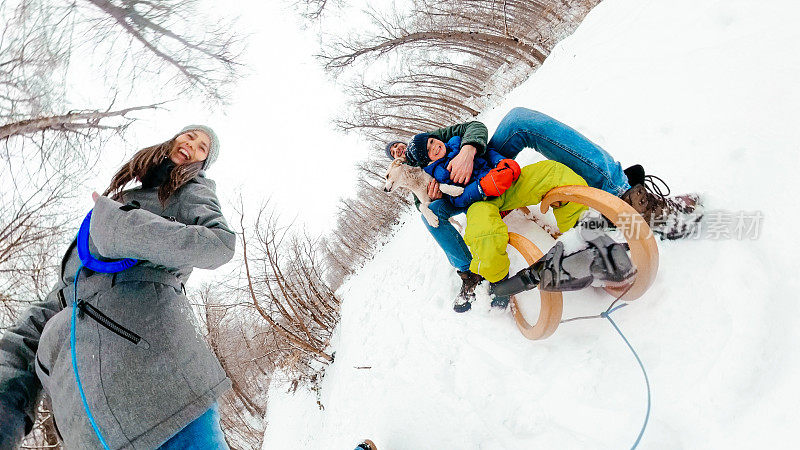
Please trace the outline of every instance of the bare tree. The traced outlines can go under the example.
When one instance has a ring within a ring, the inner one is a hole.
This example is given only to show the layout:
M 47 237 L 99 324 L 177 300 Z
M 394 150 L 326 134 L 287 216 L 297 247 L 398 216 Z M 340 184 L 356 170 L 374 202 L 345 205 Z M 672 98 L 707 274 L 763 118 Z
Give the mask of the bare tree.
M 212 20 L 203 16 L 197 7 L 197 0 L 82 0 L 101 13 L 99 17 L 76 5 L 73 11 L 90 23 L 95 34 L 94 40 L 119 39 L 121 45 L 113 45 L 111 49 L 137 62 L 130 67 L 132 79 L 142 71 L 158 71 L 162 69 L 172 74 L 167 82 L 179 87 L 178 93 L 198 89 L 209 99 L 223 101 L 227 95 L 224 89 L 237 79 L 241 67 L 236 61 L 240 53 L 241 39 L 235 32 L 235 24 L 229 21 Z
M 344 2 L 340 2 L 325 0 L 299 0 L 294 3 L 302 16 L 311 21 L 320 19 L 330 3 L 336 3 L 341 4 Z
M 51 131 L 91 137 L 101 131 L 111 131 L 117 133 L 123 132 L 134 120 L 128 119 L 120 123 L 107 124 L 103 119 L 118 118 L 125 119 L 127 114 L 136 111 L 157 109 L 158 104 L 132 107 L 113 111 L 109 110 L 103 111 L 94 110 L 84 111 L 71 111 L 65 114 L 46 117 L 38 117 L 0 125 L 0 142 L 15 136 L 29 136 L 47 131 Z
M 413 0 L 410 11 L 402 14 L 396 10 L 381 13 L 372 8 L 366 12 L 374 24 L 373 32 L 333 39 L 320 56 L 326 68 L 335 74 L 349 69 L 359 74 L 376 63 L 393 62 L 400 67 L 389 71 L 392 75 L 365 80 L 360 74 L 349 85 L 353 108 L 336 122 L 341 129 L 361 131 L 367 138 L 380 142 L 392 137 L 405 138 L 418 132 L 472 118 L 491 103 L 491 96 L 507 92 L 539 66 L 544 61 L 555 42 L 569 33 L 598 0 L 538 0 L 528 1 L 508 0 L 501 2 L 493 0 Z
M 366 261 L 372 257 L 394 225 L 398 223 L 400 214 L 411 204 L 404 193 L 387 193 L 381 190 L 388 161 L 382 156 L 365 159 L 358 165 L 360 173 L 355 197 L 340 199 L 336 224 L 333 231 L 321 241 L 321 254 L 327 270 L 325 280 L 331 287 L 338 288 L 347 276 L 351 275 Z
M 56 429 L 52 411 L 51 400 L 45 395 L 37 406 L 36 413 L 36 422 L 33 426 L 33 430 L 27 436 L 23 441 L 20 447 L 22 449 L 37 449 L 41 450 L 48 449 L 59 449 L 63 448 Z
M 143 75 L 159 74 L 162 90 L 173 95 L 195 92 L 215 101 L 225 101 L 227 87 L 237 79 L 241 67 L 237 62 L 242 46 L 242 38 L 234 32 L 236 23 L 204 16 L 198 8 L 198 0 L 79 0 L 75 1 L 7 0 L 2 5 L 0 12 L 6 21 L 2 55 L 7 55 L 0 64 L 0 83 L 12 87 L 19 101 L 27 98 L 33 107 L 40 89 L 35 86 L 60 87 L 63 95 L 63 84 L 57 79 L 77 52 L 85 57 L 97 52 L 97 57 L 111 62 L 104 67 L 109 86 L 133 86 L 136 79 Z M 24 96 L 34 92 L 34 98 Z
M 598 0 L 411 0 L 409 9 L 402 12 L 395 9 L 383 13 L 371 8 L 367 12 L 374 26 L 371 32 L 332 39 L 319 57 L 327 69 L 338 77 L 352 80 L 346 84 L 352 107 L 334 121 L 341 130 L 358 132 L 376 147 L 375 157 L 360 164 L 361 179 L 355 197 L 341 200 L 336 227 L 324 241 L 325 260 L 331 269 L 327 279 L 335 286 L 367 260 L 379 246 L 382 238 L 410 204 L 408 199 L 395 195 L 389 196 L 372 186 L 378 185 L 388 162 L 385 158 L 383 148 L 388 141 L 408 139 L 416 133 L 470 120 L 527 77 L 542 63 L 556 43 L 571 32 Z M 385 76 L 363 76 L 379 65 L 390 68 Z
M 220 400 L 221 410 L 221 426 L 231 449 L 243 448 L 254 449 L 261 448 L 264 434 L 267 397 L 266 395 L 275 366 L 270 356 L 271 348 L 265 345 L 268 341 L 262 338 L 270 330 L 260 325 L 255 313 L 249 304 L 223 303 L 222 298 L 231 298 L 231 291 L 228 287 L 218 284 L 205 286 L 199 291 L 201 317 L 205 325 L 207 342 L 232 382 L 232 390 L 224 394 Z
M 0 5 L 0 19 L 4 20 L 0 43 L 0 115 L 0 123 L 3 124 L 50 114 L 64 101 L 64 78 L 69 56 L 68 34 L 64 29 L 52 25 L 60 20 L 48 11 L 28 2 L 18 2 L 2 1 Z
M 333 291 L 326 283 L 319 262 L 320 257 L 317 253 L 318 243 L 306 234 L 292 235 L 290 226 L 279 225 L 279 216 L 265 204 L 257 213 L 250 232 L 245 225 L 244 207 L 240 204 L 240 237 L 242 245 L 243 283 L 241 291 L 270 330 L 276 353 L 275 362 L 280 369 L 294 380 L 309 379 L 323 366 L 334 360 L 328 349 L 330 337 L 339 319 L 339 300 Z

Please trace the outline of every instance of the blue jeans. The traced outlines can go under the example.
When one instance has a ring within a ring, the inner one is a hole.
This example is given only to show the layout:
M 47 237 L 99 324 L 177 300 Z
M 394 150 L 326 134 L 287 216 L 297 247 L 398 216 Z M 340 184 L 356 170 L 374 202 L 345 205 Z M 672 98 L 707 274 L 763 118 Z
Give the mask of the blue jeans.
M 603 149 L 572 128 L 542 113 L 525 108 L 518 107 L 511 110 L 502 120 L 486 146 L 508 158 L 514 159 L 523 149 L 529 147 L 540 153 L 549 159 L 563 163 L 585 179 L 589 186 L 620 196 L 631 188 L 620 164 Z M 438 228 L 430 227 L 423 217 L 428 230 L 446 254 L 452 266 L 459 270 L 468 270 L 472 257 L 463 239 L 447 219 L 459 213 L 466 212 L 466 208 L 455 208 L 448 200 L 440 199 L 431 203 L 430 208 L 441 220 Z
M 488 143 L 488 148 L 495 151 L 508 158 L 514 158 L 526 147 L 532 148 L 549 159 L 563 163 L 585 179 L 588 185 L 605 191 L 615 195 L 620 196 L 631 188 L 619 162 L 609 155 L 606 151 L 572 128 L 542 113 L 525 108 L 518 107 L 513 109 L 503 118 L 494 134 Z
M 471 254 L 462 237 L 452 224 L 447 219 L 461 213 L 466 213 L 467 208 L 459 208 L 455 206 L 449 201 L 445 199 L 438 199 L 429 204 L 429 207 L 432 211 L 439 219 L 439 225 L 435 228 L 430 226 L 424 216 L 422 218 L 424 223 L 435 240 L 445 253 L 451 265 L 458 270 L 463 271 L 468 271 L 472 258 Z
M 158 450 L 187 450 L 220 449 L 229 450 L 220 426 L 220 418 L 218 410 L 218 404 L 215 403 L 208 411 L 182 429 L 159 448 Z

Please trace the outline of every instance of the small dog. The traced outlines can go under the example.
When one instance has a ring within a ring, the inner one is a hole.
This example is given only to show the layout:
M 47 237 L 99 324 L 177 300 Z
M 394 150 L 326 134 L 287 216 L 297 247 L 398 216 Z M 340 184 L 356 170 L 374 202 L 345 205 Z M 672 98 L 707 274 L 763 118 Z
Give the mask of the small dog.
M 407 188 L 421 201 L 420 210 L 430 226 L 436 228 L 439 224 L 439 218 L 427 207 L 431 202 L 428 192 L 428 188 L 429 182 L 433 180 L 431 176 L 418 167 L 414 167 L 403 163 L 404 158 L 397 158 L 392 162 L 387 170 L 385 177 L 386 181 L 384 188 L 384 192 L 390 192 L 395 188 Z M 452 196 L 457 196 L 464 192 L 464 187 L 445 184 L 439 184 L 440 190 L 445 194 Z

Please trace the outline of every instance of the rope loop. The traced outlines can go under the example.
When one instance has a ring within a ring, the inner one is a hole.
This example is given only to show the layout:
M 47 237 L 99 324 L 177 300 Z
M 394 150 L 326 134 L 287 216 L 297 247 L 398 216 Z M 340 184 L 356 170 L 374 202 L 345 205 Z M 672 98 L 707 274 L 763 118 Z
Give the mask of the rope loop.
M 576 317 L 560 321 L 564 323 L 572 321 L 600 318 L 604 318 L 608 320 L 626 344 L 633 354 L 641 369 L 644 376 L 647 390 L 647 410 L 643 425 L 638 435 L 636 440 L 631 448 L 635 449 L 639 444 L 646 428 L 649 419 L 651 408 L 651 390 L 649 380 L 644 365 L 636 352 L 628 340 L 611 317 L 610 314 L 628 305 L 628 303 L 623 303 L 616 305 L 620 298 L 625 295 L 632 285 L 629 285 L 627 289 L 612 302 L 606 310 L 597 315 Z
M 648 377 L 644 366 L 640 358 L 628 340 L 617 325 L 610 316 L 611 313 L 627 305 L 627 303 L 624 303 L 614 308 L 606 311 L 600 314 L 600 315 L 608 320 L 626 344 L 633 354 L 641 369 L 645 380 L 647 391 L 647 410 L 643 425 L 631 449 L 635 449 L 639 444 L 646 428 L 649 419 L 651 408 L 651 389 Z
M 74 284 L 74 291 L 72 305 L 72 310 L 70 332 L 71 361 L 73 368 L 75 381 L 77 385 L 81 400 L 90 423 L 104 450 L 111 450 L 103 436 L 91 412 L 81 380 L 78 368 L 77 355 L 76 325 L 77 315 L 80 300 L 78 298 L 78 279 L 81 271 L 85 266 L 81 263 L 75 275 Z

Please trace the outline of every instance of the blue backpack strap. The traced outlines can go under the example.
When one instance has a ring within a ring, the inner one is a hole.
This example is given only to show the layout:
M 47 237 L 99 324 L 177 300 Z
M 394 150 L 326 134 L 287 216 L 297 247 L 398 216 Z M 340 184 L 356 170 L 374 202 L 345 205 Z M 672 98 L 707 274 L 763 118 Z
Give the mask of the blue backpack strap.
M 135 265 L 138 261 L 134 259 L 127 258 L 114 261 L 102 261 L 95 259 L 89 250 L 89 234 L 92 211 L 89 211 L 82 223 L 77 236 L 77 246 L 78 254 L 83 266 L 95 272 L 104 273 L 115 273 L 120 272 Z

